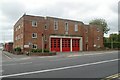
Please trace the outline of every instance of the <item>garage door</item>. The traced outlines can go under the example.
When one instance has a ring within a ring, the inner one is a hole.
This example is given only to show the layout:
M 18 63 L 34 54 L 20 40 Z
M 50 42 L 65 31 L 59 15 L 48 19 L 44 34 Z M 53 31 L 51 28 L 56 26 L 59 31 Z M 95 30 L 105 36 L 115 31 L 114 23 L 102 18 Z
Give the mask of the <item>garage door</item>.
M 66 51 L 70 51 L 70 39 L 66 38 L 63 38 L 62 41 L 62 51 L 65 52 Z
M 80 47 L 79 44 L 80 46 L 79 41 L 81 39 L 73 39 L 72 42 L 72 51 L 79 51 L 80 49 Z
M 60 50 L 60 38 L 51 38 L 51 51 L 55 51 L 59 52 Z

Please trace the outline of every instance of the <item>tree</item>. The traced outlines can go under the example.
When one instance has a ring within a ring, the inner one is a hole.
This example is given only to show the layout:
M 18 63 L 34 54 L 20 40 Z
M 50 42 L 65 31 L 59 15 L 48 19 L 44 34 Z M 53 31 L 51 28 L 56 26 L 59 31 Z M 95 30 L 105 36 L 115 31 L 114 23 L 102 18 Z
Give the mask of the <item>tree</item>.
M 109 29 L 106 21 L 104 20 L 106 19 L 95 19 L 91 21 L 90 20 L 89 24 L 97 25 L 101 27 L 102 27 L 103 31 L 103 33 L 106 33 L 107 34 L 110 29 Z

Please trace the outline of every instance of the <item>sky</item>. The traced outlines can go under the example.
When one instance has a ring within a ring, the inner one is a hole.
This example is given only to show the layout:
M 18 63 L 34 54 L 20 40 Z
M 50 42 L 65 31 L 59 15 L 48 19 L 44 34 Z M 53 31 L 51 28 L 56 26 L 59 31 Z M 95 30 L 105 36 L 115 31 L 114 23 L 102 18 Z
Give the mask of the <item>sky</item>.
M 86 24 L 89 24 L 90 21 L 94 19 L 100 18 L 105 19 L 107 23 L 109 28 L 110 28 L 110 30 L 107 35 L 106 33 L 104 36 L 107 37 L 112 33 L 117 33 L 118 31 L 118 4 L 119 0 L 0 0 L 0 43 L 3 42 L 9 42 L 13 41 L 13 27 L 17 20 L 25 13 L 28 15 L 43 16 L 49 16 L 61 18 L 68 19 L 76 20 L 81 21 Z

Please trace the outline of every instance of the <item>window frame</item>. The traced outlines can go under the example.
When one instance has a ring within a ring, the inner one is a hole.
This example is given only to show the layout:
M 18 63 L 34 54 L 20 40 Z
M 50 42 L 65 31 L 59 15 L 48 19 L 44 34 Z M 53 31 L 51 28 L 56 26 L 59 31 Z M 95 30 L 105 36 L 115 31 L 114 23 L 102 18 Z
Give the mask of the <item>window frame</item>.
M 32 38 L 36 38 L 37 38 L 37 33 L 34 33 L 32 33 Z M 33 36 L 33 34 L 35 34 L 36 36 L 36 37 Z
M 47 41 L 47 37 L 48 36 L 44 35 L 44 40 Z
M 47 30 L 47 25 L 45 23 L 44 29 Z M 45 28 L 45 26 L 46 26 L 46 27 Z
M 54 30 L 58 30 L 58 20 L 54 20 Z
M 33 44 L 32 46 L 32 50 L 33 49 L 37 49 L 37 44 Z M 36 45 L 36 48 L 35 47 Z
M 20 35 L 18 35 L 18 40 L 20 40 Z
M 86 42 L 88 42 L 88 35 L 86 38 Z
M 21 38 L 23 38 L 23 34 L 21 32 Z
M 97 37 L 97 40 L 100 40 L 100 37 Z
M 75 24 L 74 31 L 77 32 L 78 32 L 78 23 L 76 22 Z
M 15 31 L 17 31 L 18 30 L 16 26 Z
M 37 27 L 37 22 L 36 20 L 32 20 L 32 27 Z M 35 22 L 36 24 L 36 25 L 34 24 Z
M 65 31 L 68 32 L 69 30 L 69 26 L 67 20 L 65 23 Z M 66 24 L 67 24 L 67 25 L 66 26 Z
M 100 32 L 100 30 L 101 29 L 97 28 L 97 32 Z

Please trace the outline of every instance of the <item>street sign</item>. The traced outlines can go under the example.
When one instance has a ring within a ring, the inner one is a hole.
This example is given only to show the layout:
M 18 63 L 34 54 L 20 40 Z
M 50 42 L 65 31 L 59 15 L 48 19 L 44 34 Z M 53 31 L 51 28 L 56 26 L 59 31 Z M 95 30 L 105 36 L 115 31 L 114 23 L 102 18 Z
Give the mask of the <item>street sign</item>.
M 29 48 L 29 45 L 24 45 L 24 48 Z

